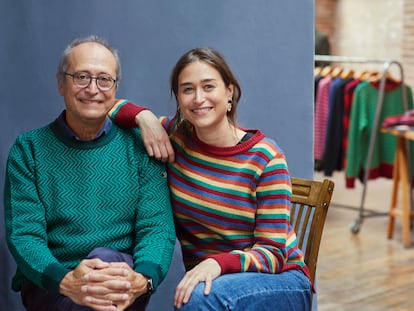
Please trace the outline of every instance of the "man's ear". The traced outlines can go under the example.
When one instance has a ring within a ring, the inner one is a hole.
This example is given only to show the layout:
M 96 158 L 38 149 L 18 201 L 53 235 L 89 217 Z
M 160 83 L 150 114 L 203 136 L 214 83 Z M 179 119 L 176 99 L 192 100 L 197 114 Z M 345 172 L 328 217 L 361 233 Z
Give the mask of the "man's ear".
M 63 82 L 64 83 L 62 80 L 62 77 L 57 76 L 57 78 L 56 76 L 58 87 L 59 93 L 62 97 L 63 96 L 64 90 Z

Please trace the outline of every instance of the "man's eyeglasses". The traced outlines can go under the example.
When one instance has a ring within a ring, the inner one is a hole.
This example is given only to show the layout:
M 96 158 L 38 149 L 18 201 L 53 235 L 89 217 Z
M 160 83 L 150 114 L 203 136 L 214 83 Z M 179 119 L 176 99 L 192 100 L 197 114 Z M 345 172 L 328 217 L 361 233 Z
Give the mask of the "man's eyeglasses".
M 72 77 L 74 85 L 80 88 L 86 88 L 89 86 L 93 79 L 95 79 L 97 87 L 100 91 L 108 91 L 113 88 L 113 87 L 117 81 L 117 80 L 113 79 L 110 75 L 104 74 L 102 74 L 96 77 L 91 76 L 89 73 L 85 72 L 76 72 L 72 74 L 65 72 L 64 73 L 64 74 Z

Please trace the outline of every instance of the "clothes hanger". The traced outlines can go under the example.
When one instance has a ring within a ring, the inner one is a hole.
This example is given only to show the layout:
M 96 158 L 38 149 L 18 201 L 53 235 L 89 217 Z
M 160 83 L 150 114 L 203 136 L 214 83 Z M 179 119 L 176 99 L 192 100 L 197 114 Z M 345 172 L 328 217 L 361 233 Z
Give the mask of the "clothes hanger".
M 325 77 L 331 73 L 332 69 L 332 67 L 330 66 L 326 66 L 321 70 L 320 75 L 323 77 Z
M 355 79 L 363 81 L 367 79 L 368 71 L 364 70 L 362 70 L 358 72 L 355 72 L 353 76 L 354 78 Z
M 340 76 L 343 70 L 341 67 L 334 67 L 331 72 L 330 74 L 332 78 L 336 78 Z
M 370 82 L 378 82 L 381 80 L 383 73 L 384 72 L 374 71 L 371 75 L 369 79 Z M 401 81 L 397 79 L 395 79 L 389 71 L 386 71 L 385 74 L 386 81 L 394 83 L 400 83 Z
M 353 72 L 355 71 L 349 68 L 344 68 L 341 73 L 340 76 L 343 79 L 347 79 L 353 77 L 355 73 Z

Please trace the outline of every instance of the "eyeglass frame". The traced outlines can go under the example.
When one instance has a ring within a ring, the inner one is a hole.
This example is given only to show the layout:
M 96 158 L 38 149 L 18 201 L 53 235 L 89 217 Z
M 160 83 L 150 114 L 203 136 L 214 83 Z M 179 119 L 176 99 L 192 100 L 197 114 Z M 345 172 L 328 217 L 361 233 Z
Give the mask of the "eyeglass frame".
M 95 79 L 95 83 L 97 88 L 102 92 L 110 91 L 118 82 L 120 80 L 112 78 L 112 76 L 108 74 L 107 74 L 112 81 L 113 81 L 113 85 L 110 88 L 102 90 L 102 89 L 98 84 L 98 78 L 101 76 L 97 76 L 95 77 L 91 75 L 87 72 L 82 71 L 78 71 L 73 73 L 63 72 L 63 75 L 67 75 L 71 77 L 73 82 L 76 87 L 83 89 L 88 88 L 92 82 L 93 79 Z M 80 73 L 84 73 L 88 75 L 90 75 L 89 78 L 89 83 L 85 86 L 79 86 L 75 81 L 75 75 Z

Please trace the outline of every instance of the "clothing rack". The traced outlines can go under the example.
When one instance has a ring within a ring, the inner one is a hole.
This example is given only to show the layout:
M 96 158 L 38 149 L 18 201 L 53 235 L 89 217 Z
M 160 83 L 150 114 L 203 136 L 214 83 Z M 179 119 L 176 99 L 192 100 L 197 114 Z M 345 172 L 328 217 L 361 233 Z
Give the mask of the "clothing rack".
M 367 158 L 366 161 L 366 169 L 364 170 L 363 183 L 363 188 L 359 207 L 345 205 L 333 203 L 330 204 L 359 211 L 358 217 L 351 226 L 350 229 L 353 234 L 357 234 L 360 230 L 364 218 L 376 216 L 386 216 L 390 214 L 384 213 L 364 208 L 369 176 L 369 169 L 371 165 L 374 150 L 375 142 L 377 135 L 384 96 L 387 73 L 389 69 L 392 65 L 396 65 L 399 69 L 402 88 L 403 110 L 408 111 L 408 105 L 407 94 L 404 82 L 404 73 L 402 65 L 398 62 L 394 60 L 385 60 L 354 57 L 348 57 L 325 55 L 314 55 L 314 61 L 340 63 L 354 63 L 377 64 L 383 64 L 383 69 L 381 77 L 374 122 L 374 127 L 371 134 Z M 413 207 L 413 197 L 410 191 L 410 199 L 411 207 Z M 411 169 L 409 169 L 409 175 L 411 175 Z M 407 158 L 411 158 L 409 154 Z M 411 149 L 407 148 L 408 152 Z

